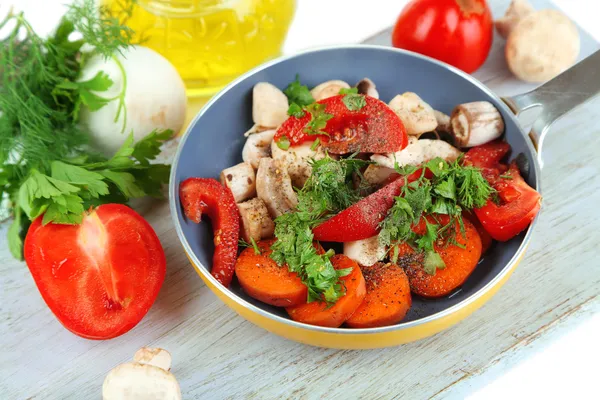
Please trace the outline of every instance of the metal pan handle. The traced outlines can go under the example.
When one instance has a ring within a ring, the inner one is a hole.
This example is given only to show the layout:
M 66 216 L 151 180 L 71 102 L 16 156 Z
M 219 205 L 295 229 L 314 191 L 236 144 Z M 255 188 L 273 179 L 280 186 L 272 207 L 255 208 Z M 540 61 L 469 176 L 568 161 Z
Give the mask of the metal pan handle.
M 591 55 L 546 83 L 529 92 L 512 97 L 502 98 L 517 116 L 527 110 L 541 107 L 541 112 L 535 121 L 529 135 L 538 151 L 538 161 L 542 166 L 541 151 L 544 138 L 550 127 L 556 120 L 600 93 L 600 50 Z

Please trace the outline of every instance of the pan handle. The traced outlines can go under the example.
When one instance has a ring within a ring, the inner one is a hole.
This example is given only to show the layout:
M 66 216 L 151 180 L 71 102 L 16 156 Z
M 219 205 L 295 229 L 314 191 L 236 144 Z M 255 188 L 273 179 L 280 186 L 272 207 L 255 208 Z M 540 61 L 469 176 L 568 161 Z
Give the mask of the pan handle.
M 526 110 L 541 108 L 541 113 L 535 121 L 529 135 L 538 153 L 538 162 L 542 165 L 541 155 L 543 140 L 551 125 L 561 117 L 600 93 L 600 50 L 591 55 L 546 83 L 529 92 L 512 97 L 502 98 L 505 102 L 517 116 Z

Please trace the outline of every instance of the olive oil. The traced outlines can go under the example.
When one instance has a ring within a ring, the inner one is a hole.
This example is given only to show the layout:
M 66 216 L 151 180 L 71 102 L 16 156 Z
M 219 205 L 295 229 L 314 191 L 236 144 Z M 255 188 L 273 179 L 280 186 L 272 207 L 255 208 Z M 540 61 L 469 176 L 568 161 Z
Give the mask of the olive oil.
M 165 56 L 176 68 L 185 82 L 189 96 L 208 96 L 212 95 L 235 77 L 266 60 L 278 56 L 294 14 L 295 0 L 138 0 L 127 23 L 136 33 L 135 39 Z M 115 9 L 122 0 L 104 0 L 105 5 Z

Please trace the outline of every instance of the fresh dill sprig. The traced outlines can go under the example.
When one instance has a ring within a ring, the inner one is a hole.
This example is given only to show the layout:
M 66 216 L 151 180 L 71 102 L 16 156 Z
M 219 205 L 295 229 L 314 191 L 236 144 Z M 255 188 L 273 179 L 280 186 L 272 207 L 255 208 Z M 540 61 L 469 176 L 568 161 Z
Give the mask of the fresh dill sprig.
M 326 155 L 324 159 L 311 161 L 312 173 L 302 189 L 298 190 L 298 205 L 296 211 L 279 216 L 275 221 L 275 236 L 277 240 L 272 246 L 271 258 L 281 265 L 287 264 L 289 270 L 298 274 L 308 289 L 308 302 L 317 301 L 324 301 L 330 304 L 334 303 L 345 294 L 345 288 L 339 283 L 339 278 L 350 273 L 349 269 L 335 270 L 330 260 L 332 252 L 321 254 L 315 246 L 312 228 L 328 217 L 350 206 L 360 199 L 359 192 L 352 187 L 352 175 L 369 162 L 356 159 L 352 157 L 337 161 Z

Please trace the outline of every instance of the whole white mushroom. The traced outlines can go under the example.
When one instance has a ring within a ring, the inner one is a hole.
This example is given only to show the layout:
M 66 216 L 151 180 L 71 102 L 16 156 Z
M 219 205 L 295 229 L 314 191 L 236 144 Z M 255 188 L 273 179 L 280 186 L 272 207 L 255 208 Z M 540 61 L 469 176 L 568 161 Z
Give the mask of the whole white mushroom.
M 105 59 L 99 55 L 92 56 L 84 66 L 79 81 L 86 81 L 92 79 L 101 71 L 108 75 L 113 82 L 108 90 L 94 93 L 101 97 L 113 99 L 100 109 L 93 111 L 83 105 L 81 112 L 81 121 L 86 127 L 92 138 L 92 144 L 97 150 L 110 155 L 120 148 L 127 136 L 132 132 L 136 143 L 155 129 L 163 130 L 169 129 L 176 133 L 180 131 L 185 121 L 186 105 L 186 95 L 184 83 L 174 67 L 168 60 L 154 50 L 141 46 L 133 46 L 113 58 Z

